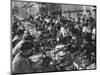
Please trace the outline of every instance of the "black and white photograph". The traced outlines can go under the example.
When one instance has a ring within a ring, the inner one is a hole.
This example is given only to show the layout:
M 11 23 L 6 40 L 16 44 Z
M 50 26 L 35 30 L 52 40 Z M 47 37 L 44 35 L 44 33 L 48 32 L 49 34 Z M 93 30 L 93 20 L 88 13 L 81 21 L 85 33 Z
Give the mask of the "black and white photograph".
M 97 67 L 96 62 L 96 21 L 97 17 L 96 10 L 97 12 L 96 5 L 74 4 L 60 3 L 56 3 L 33 1 L 25 1 L 11 0 L 11 48 L 11 73 L 12 75 L 21 74 L 28 74 L 41 73 L 60 72 L 75 71 L 92 70 L 96 70 Z

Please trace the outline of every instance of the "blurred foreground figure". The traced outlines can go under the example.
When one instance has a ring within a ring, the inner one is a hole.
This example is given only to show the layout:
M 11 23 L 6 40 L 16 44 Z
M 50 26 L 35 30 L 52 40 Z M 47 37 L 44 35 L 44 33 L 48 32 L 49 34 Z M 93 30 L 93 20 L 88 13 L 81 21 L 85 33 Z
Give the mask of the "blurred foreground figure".
M 35 70 L 35 68 L 32 68 L 32 64 L 29 58 L 32 54 L 33 56 L 33 49 L 32 51 L 33 45 L 31 43 L 27 42 L 26 42 L 24 43 L 23 43 L 20 49 L 20 52 L 17 54 L 12 62 L 12 73 L 28 73 L 36 71 Z
M 29 34 L 24 33 L 23 38 L 22 36 L 22 40 L 19 41 L 14 48 L 12 52 L 13 57 L 15 57 L 17 53 L 19 53 L 20 48 L 23 43 L 27 41 L 27 42 L 31 42 L 32 44 L 33 37 Z

